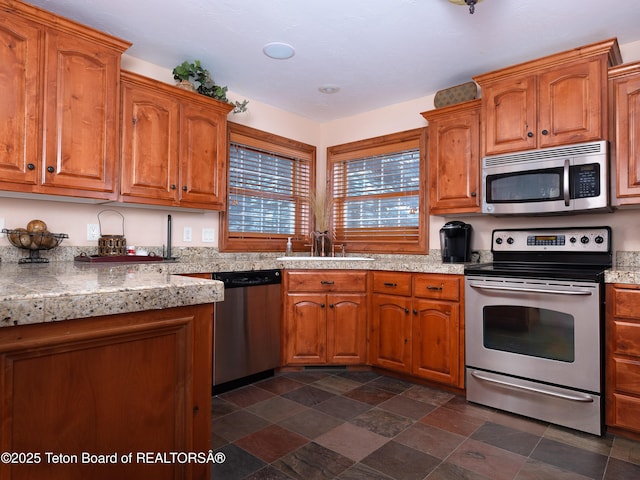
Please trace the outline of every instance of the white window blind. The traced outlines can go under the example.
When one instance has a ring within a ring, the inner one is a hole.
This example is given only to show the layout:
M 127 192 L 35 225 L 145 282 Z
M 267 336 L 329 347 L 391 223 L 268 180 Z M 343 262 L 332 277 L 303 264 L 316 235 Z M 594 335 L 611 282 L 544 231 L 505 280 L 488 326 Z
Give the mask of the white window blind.
M 230 146 L 229 159 L 229 170 L 228 233 L 230 238 L 279 238 L 292 237 L 299 240 L 308 234 L 309 210 L 308 204 L 311 161 L 232 142 Z
M 333 181 L 334 225 L 337 240 L 347 242 L 351 240 L 416 242 L 420 233 L 420 149 L 416 148 L 387 154 L 370 156 L 365 158 L 337 161 L 333 163 Z

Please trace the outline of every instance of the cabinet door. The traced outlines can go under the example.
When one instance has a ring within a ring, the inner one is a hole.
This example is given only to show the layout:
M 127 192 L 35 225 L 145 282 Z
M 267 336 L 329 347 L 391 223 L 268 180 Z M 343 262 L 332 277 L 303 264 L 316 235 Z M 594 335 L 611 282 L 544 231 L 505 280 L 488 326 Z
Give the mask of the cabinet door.
M 484 154 L 491 155 L 536 148 L 537 124 L 537 97 L 536 93 L 537 83 L 535 75 L 516 78 L 508 78 L 483 87 L 482 95 L 484 100 L 483 106 L 484 110 L 482 127 L 484 132 Z
M 126 200 L 131 198 L 136 201 L 166 204 L 175 204 L 178 199 L 178 134 L 179 108 L 178 103 L 174 98 L 140 85 L 128 83 L 123 76 L 122 95 L 122 129 L 121 180 L 120 192 Z
M 225 204 L 225 195 L 226 191 L 225 174 L 227 153 L 226 144 L 226 116 L 211 109 L 203 108 L 202 104 L 192 104 L 184 102 L 182 106 L 180 129 L 181 129 L 180 164 L 180 199 L 181 205 L 205 208 L 223 208 Z
M 12 17 L 8 13 L 0 11 L 0 78 L 2 78 L 2 93 L 0 97 L 0 183 L 5 182 L 25 185 L 25 191 L 30 191 L 30 186 L 38 184 L 38 136 L 40 115 L 39 104 L 40 79 L 38 59 L 41 52 L 42 30 L 34 24 Z
M 62 193 L 73 195 L 75 190 L 82 190 L 82 196 L 92 198 L 115 199 L 115 177 L 119 135 L 118 107 L 119 91 L 119 53 L 78 36 L 54 31 L 47 31 L 47 52 L 45 70 L 45 92 L 44 135 L 45 154 L 42 169 L 43 193 Z
M 480 166 L 480 122 L 479 101 L 473 101 L 471 107 L 454 108 L 446 115 L 439 116 L 429 121 L 429 141 L 430 213 L 438 215 L 449 213 L 478 212 L 480 208 L 479 174 Z
M 333 294 L 327 296 L 328 307 L 327 314 L 327 363 L 342 364 L 366 364 L 366 323 L 365 294 Z
M 143 464 L 135 461 L 136 452 L 208 451 L 210 439 L 211 318 L 213 311 L 211 305 L 69 321 L 24 326 L 21 334 L 0 342 L 0 355 L 3 428 L 0 437 L 1 451 L 40 452 L 42 462 L 20 465 L 0 465 L 0 478 L 11 480 L 37 478 L 53 480 L 83 478 L 97 479 L 134 478 L 174 479 L 179 478 L 208 478 L 208 465 L 171 463 Z M 118 460 L 112 464 L 81 462 L 81 452 L 100 454 L 118 453 Z M 77 455 L 77 460 L 58 464 L 46 460 L 45 452 Z M 133 452 L 134 460 L 129 463 L 120 461 L 120 456 Z
M 325 363 L 327 359 L 326 352 L 326 340 L 327 336 L 326 319 L 326 309 L 327 299 L 325 294 L 287 294 L 285 329 L 285 363 L 290 365 L 301 364 L 318 364 Z
M 616 190 L 617 204 L 626 205 L 640 203 L 640 72 L 640 65 L 635 74 L 625 78 L 617 79 L 613 82 L 612 94 L 615 105 L 614 129 L 615 133 L 615 154 Z
M 375 294 L 372 299 L 372 325 L 370 351 L 372 364 L 382 367 L 403 372 L 410 372 L 411 366 L 412 333 L 411 328 L 411 298 Z
M 462 377 L 460 373 L 460 364 L 459 337 L 460 333 L 459 320 L 459 307 L 458 303 L 428 301 L 415 299 L 413 306 L 413 374 L 423 378 L 454 386 L 463 387 Z
M 608 107 L 603 101 L 603 92 L 606 92 L 606 83 L 603 78 L 603 60 L 598 58 L 588 61 L 579 61 L 541 73 L 539 79 L 539 99 L 538 144 L 540 148 L 602 139 L 607 137 L 603 133 L 602 109 Z

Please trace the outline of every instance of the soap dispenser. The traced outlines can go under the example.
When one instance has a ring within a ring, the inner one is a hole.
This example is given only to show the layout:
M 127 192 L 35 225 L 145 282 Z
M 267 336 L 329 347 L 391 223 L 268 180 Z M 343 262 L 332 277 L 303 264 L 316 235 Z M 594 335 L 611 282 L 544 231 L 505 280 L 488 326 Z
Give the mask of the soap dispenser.
M 291 237 L 288 237 L 288 240 L 286 245 L 285 256 L 289 256 L 293 254 L 292 244 L 291 239 Z

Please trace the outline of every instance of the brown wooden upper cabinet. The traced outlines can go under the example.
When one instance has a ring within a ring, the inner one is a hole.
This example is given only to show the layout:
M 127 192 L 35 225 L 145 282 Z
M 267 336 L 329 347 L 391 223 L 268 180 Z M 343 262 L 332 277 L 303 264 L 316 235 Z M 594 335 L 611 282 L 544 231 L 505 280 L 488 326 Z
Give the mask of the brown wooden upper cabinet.
M 607 139 L 607 67 L 621 63 L 621 58 L 617 40 L 611 39 L 598 43 L 589 45 L 474 77 L 482 90 L 482 148 L 483 156 L 597 140 Z
M 3 90 L 0 101 L 0 189 L 24 193 L 39 193 L 98 199 L 115 199 L 118 158 L 118 115 L 120 56 L 131 44 L 24 3 L 2 1 L 0 5 L 0 68 L 3 81 Z
M 227 149 L 227 115 L 234 106 L 196 93 L 184 91 L 170 85 L 129 72 L 122 71 L 122 84 L 121 200 L 134 203 L 222 210 L 225 206 Z
M 615 196 L 612 200 L 615 205 L 629 205 L 640 204 L 640 136 L 637 132 L 640 132 L 640 62 L 612 68 L 609 72 L 609 85 L 611 105 L 611 120 L 610 134 L 612 146 L 611 158 L 614 172 L 614 183 Z
M 436 215 L 444 215 L 452 213 L 471 213 L 480 211 L 480 111 L 481 99 L 467 102 L 421 113 L 429 123 L 428 131 L 429 199 L 429 213 Z

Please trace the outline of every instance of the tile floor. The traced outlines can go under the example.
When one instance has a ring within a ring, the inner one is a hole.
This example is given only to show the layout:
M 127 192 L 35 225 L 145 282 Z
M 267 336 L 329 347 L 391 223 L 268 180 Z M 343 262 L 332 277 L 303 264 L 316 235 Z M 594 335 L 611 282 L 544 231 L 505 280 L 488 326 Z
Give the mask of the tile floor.
M 226 461 L 213 465 L 211 478 L 218 480 L 267 479 L 418 480 L 567 480 L 590 479 L 621 480 L 640 479 L 640 443 L 608 434 L 601 438 L 467 403 L 463 397 L 371 372 L 309 370 L 295 373 L 285 373 L 212 397 L 212 449 L 225 454 Z

